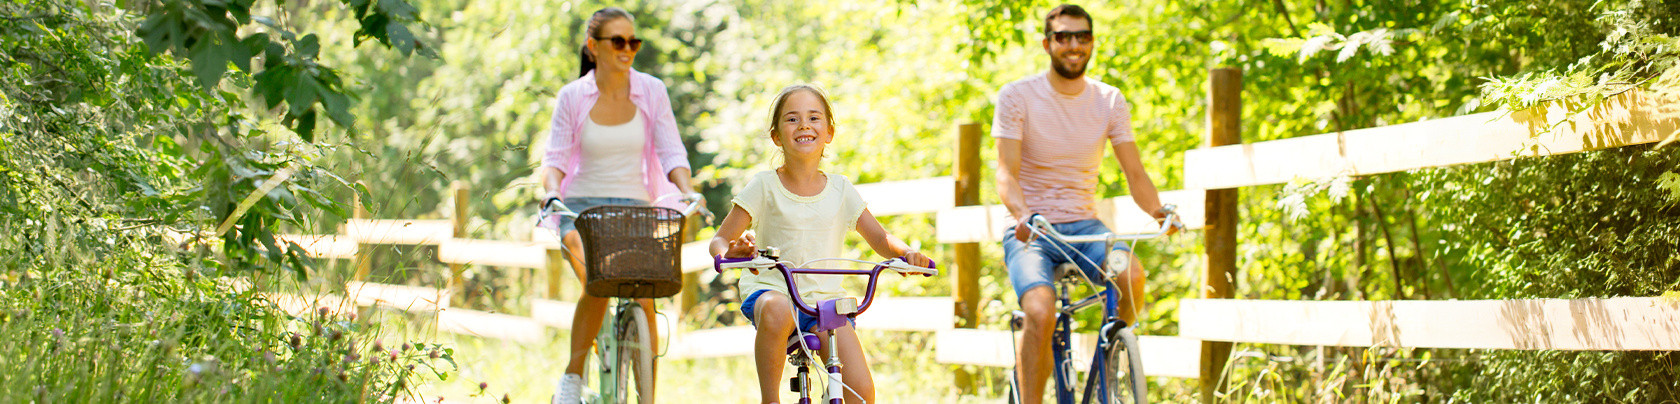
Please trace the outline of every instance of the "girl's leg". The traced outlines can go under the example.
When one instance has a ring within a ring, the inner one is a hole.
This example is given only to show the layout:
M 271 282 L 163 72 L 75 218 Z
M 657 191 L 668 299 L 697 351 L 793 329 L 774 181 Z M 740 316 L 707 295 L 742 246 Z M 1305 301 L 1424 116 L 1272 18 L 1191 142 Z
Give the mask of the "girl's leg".
M 649 363 L 653 365 L 650 372 L 654 379 L 640 382 L 656 386 L 656 382 L 658 375 L 657 359 L 660 351 L 656 313 L 653 299 L 636 299 L 643 310 L 647 321 L 647 329 L 649 333 L 650 349 L 654 356 Z M 654 402 L 651 396 L 647 401 Z
M 841 373 L 843 383 L 851 389 L 845 391 L 845 402 L 853 404 L 864 402 L 875 403 L 875 392 L 872 378 L 867 359 L 860 342 L 852 326 L 848 325 L 834 330 L 836 343 L 842 364 Z
M 786 359 L 786 345 L 788 337 L 794 332 L 796 325 L 792 303 L 788 295 L 775 291 L 768 291 L 759 295 L 754 307 L 754 323 L 756 327 L 755 347 L 754 352 L 759 384 L 761 389 L 761 401 L 766 404 L 779 402 L 779 394 L 782 383 L 781 377 Z
M 577 304 L 571 328 L 570 357 L 565 373 L 582 375 L 588 351 L 592 346 L 595 337 L 599 331 L 608 303 L 608 299 L 592 296 L 585 292 Z M 581 283 L 587 284 L 585 267 L 580 254 L 567 254 L 570 263 Z M 583 251 L 580 238 L 576 231 L 570 231 L 562 238 L 569 251 L 579 252 Z

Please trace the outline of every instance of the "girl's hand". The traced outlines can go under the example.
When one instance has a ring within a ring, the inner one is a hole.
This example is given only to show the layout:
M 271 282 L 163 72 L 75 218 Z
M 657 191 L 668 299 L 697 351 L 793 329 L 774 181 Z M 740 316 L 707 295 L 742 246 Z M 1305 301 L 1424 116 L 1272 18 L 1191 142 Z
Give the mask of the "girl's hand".
M 903 255 L 904 260 L 911 265 L 926 268 L 930 266 L 932 260 L 920 252 L 919 251 L 911 250 Z
M 729 241 L 727 250 L 724 252 L 723 257 L 728 258 L 748 258 L 753 256 L 757 252 L 754 234 L 750 232 L 742 234 L 741 237 Z M 752 274 L 756 275 L 760 272 L 755 268 L 749 270 Z

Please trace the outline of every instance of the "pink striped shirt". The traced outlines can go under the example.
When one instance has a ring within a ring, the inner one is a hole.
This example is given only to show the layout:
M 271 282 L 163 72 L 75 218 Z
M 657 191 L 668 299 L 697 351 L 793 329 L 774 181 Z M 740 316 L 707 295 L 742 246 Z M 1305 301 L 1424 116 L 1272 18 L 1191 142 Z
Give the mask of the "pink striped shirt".
M 660 80 L 650 75 L 632 70 L 630 74 L 630 99 L 644 119 L 647 138 L 641 153 L 643 163 L 642 184 L 647 187 L 650 201 L 681 191 L 666 177 L 670 170 L 689 167 L 684 145 L 680 139 L 666 87 Z M 580 151 L 582 130 L 600 94 L 593 71 L 565 85 L 559 92 L 551 121 L 550 134 L 541 167 L 555 167 L 565 174 L 558 191 L 563 195 L 581 166 Z M 661 205 L 676 205 L 676 198 L 667 198 Z
M 1020 182 L 1027 207 L 1055 224 L 1096 218 L 1095 197 L 1104 144 L 1115 145 L 1134 141 L 1130 107 L 1117 88 L 1086 77 L 1086 88 L 1077 95 L 1071 96 L 1054 91 L 1046 73 L 1028 77 L 1006 85 L 999 91 L 992 131 L 993 138 L 1021 140 Z

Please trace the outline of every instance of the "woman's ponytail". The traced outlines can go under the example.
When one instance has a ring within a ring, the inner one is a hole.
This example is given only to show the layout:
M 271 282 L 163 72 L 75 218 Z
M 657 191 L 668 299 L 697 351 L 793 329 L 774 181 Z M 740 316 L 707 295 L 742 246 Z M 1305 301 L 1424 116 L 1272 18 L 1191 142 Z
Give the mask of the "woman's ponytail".
M 594 59 L 586 43 L 586 45 L 580 46 L 580 71 L 579 76 L 580 78 L 589 74 L 596 66 Z

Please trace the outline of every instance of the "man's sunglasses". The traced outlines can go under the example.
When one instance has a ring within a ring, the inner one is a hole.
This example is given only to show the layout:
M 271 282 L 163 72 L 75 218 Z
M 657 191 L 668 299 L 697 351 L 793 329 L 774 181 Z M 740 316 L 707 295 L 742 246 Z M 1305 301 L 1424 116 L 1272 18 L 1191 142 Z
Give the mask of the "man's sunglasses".
M 628 38 L 621 36 L 613 36 L 611 37 L 595 37 L 595 39 L 599 41 L 603 40 L 610 41 L 614 49 L 621 51 L 628 49 L 632 51 L 638 51 L 644 40 L 632 37 Z
M 1058 43 L 1067 44 L 1075 40 L 1080 44 L 1089 44 L 1093 42 L 1093 32 L 1090 30 L 1082 30 L 1078 31 L 1054 31 L 1050 33 L 1050 38 Z

